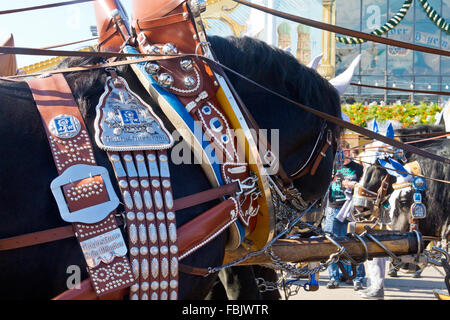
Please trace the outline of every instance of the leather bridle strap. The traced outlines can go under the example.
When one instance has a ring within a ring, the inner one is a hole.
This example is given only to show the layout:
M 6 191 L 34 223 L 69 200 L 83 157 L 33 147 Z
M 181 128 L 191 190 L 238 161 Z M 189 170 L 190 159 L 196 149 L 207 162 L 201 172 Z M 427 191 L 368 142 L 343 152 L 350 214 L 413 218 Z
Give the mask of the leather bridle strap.
M 0 15 L 16 13 L 41 9 L 46 9 L 63 6 L 81 3 L 96 1 L 94 0 L 74 0 L 70 1 L 56 3 L 43 5 L 23 8 L 6 10 L 0 11 Z
M 450 92 L 440 91 L 419 90 L 411 89 L 406 89 L 393 87 L 377 86 L 351 82 L 350 85 L 355 86 L 384 90 L 388 90 L 405 92 L 418 93 L 428 94 L 441 95 L 450 96 Z
M 386 175 L 382 180 L 381 184 L 378 190 L 376 199 L 374 204 L 374 208 L 373 210 L 375 213 L 375 215 L 380 215 L 381 211 L 381 206 L 384 200 L 389 186 L 390 174 L 386 174 Z
M 82 117 L 69 87 L 62 74 L 57 74 L 44 78 L 26 80 L 31 89 L 35 101 L 43 122 L 57 170 L 60 176 L 52 182 L 52 187 L 62 218 L 72 224 L 73 229 L 82 249 L 87 264 L 91 282 L 97 296 L 108 295 L 122 288 L 126 288 L 132 285 L 134 280 L 126 254 L 127 250 L 115 217 L 115 206 L 109 206 L 115 195 L 111 193 L 111 186 L 107 174 L 95 174 L 98 167 L 93 167 L 96 163 L 90 139 Z M 99 252 L 112 252 L 116 252 L 107 257 Z M 61 178 L 65 181 L 55 184 L 56 180 Z
M 224 69 L 254 85 L 295 105 L 315 115 L 339 126 L 363 135 L 370 138 L 384 142 L 387 144 L 424 157 L 448 164 L 450 164 L 450 159 L 434 154 L 411 145 L 405 144 L 397 140 L 389 138 L 385 136 L 361 127 L 350 122 L 345 121 L 339 118 L 326 113 L 304 105 L 297 102 L 263 86 L 252 80 L 227 67 L 212 60 L 200 56 L 198 57 L 208 62 L 210 66 L 215 68 L 219 67 Z

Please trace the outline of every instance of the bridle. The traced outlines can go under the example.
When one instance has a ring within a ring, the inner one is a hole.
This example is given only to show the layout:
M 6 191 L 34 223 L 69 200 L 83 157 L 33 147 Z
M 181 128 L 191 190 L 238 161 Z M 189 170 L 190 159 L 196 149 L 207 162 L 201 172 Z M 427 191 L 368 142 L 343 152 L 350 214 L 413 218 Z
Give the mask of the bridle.
M 376 192 L 371 191 L 359 184 L 355 185 L 353 200 L 354 207 L 360 207 L 367 208 L 367 210 L 362 212 L 358 212 L 357 216 L 366 216 L 370 214 L 378 218 L 381 216 L 382 205 L 388 197 L 387 192 L 389 185 L 390 175 L 386 174 L 383 178 L 380 186 Z

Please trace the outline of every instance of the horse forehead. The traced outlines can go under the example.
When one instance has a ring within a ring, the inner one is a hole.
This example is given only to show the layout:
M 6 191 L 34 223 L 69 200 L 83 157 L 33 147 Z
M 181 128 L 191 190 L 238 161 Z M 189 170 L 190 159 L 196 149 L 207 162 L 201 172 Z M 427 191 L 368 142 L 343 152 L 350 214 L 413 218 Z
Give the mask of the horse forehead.
M 388 200 L 389 204 L 389 215 L 391 219 L 392 220 L 394 216 L 394 213 L 396 209 L 397 199 L 398 199 L 402 196 L 406 196 L 408 192 L 412 191 L 411 190 L 411 187 L 407 187 L 405 188 L 397 189 L 393 191 Z

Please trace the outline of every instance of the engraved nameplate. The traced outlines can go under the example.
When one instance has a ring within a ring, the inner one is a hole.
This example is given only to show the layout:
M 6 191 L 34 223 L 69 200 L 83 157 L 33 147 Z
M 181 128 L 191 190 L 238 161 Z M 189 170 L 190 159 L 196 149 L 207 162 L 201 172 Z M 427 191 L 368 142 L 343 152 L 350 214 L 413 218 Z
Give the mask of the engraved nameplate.
M 81 247 L 87 263 L 90 268 L 94 268 L 102 262 L 106 264 L 110 263 L 116 256 L 125 256 L 127 252 L 127 248 L 119 228 L 113 230 L 100 235 L 90 239 L 80 242 Z
M 128 85 L 124 79 L 120 77 L 114 78 L 108 77 L 105 86 L 105 91 L 102 95 L 96 108 L 95 131 L 95 137 L 97 145 L 102 149 L 108 151 L 160 150 L 170 148 L 173 144 L 173 138 L 165 128 L 162 122 L 153 111 L 151 107 L 147 104 L 128 88 Z

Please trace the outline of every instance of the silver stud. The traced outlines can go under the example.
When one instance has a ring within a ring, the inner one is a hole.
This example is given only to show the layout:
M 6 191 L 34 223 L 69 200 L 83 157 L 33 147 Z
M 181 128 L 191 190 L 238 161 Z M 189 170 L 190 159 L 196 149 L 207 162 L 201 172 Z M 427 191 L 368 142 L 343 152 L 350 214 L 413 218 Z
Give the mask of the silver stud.
M 133 259 L 131 263 L 132 264 L 132 268 L 133 274 L 136 279 L 139 278 L 139 261 L 137 259 Z
M 139 185 L 137 180 L 134 179 L 130 181 L 130 186 L 133 188 L 137 188 Z
M 131 196 L 129 192 L 128 191 L 124 191 L 123 193 L 123 197 L 124 201 L 125 204 L 128 209 L 132 209 L 133 208 L 133 204 Z
M 176 277 L 178 273 L 178 259 L 176 257 L 172 257 L 170 266 L 171 272 L 172 277 Z
M 167 73 L 163 73 L 158 76 L 158 81 L 159 85 L 163 87 L 164 88 L 168 88 L 172 86 L 174 82 L 174 80 L 173 76 Z
M 143 196 L 145 205 L 147 209 L 151 209 L 153 204 L 152 201 L 151 195 L 149 191 L 147 190 L 145 190 Z
M 169 180 L 164 180 L 163 179 L 162 184 L 164 188 L 169 188 L 171 185 Z
M 157 189 L 154 193 L 154 198 L 157 209 L 161 210 L 163 207 L 163 200 L 161 194 Z
M 193 61 L 190 59 L 183 59 L 180 61 L 180 65 L 181 69 L 187 72 L 191 71 L 192 70 L 194 65 L 193 66 Z
M 162 242 L 166 242 L 167 240 L 167 231 L 166 227 L 164 223 L 161 223 L 159 226 L 159 235 L 160 239 Z
M 155 188 L 159 188 L 160 187 L 160 183 L 159 180 L 152 180 L 152 186 Z
M 143 291 L 147 291 L 148 290 L 150 286 L 148 282 L 142 282 L 141 287 L 141 288 Z M 172 281 L 174 281 L 173 279 Z
M 184 85 L 187 89 L 191 89 L 194 88 L 196 84 L 196 80 L 192 77 L 191 76 L 187 76 L 186 78 L 185 76 L 183 83 L 184 81 Z
M 155 218 L 155 216 L 153 212 L 148 212 L 147 211 L 146 216 L 147 221 L 153 221 Z
M 156 290 L 159 289 L 159 283 L 157 281 L 153 281 L 151 284 L 151 288 L 152 290 Z
M 132 247 L 130 250 L 130 254 L 133 256 L 137 256 L 139 253 L 139 249 L 136 247 Z
M 148 248 L 146 246 L 142 246 L 139 250 L 140 254 L 143 255 L 147 255 L 148 253 Z
M 160 251 L 160 252 L 162 255 L 166 255 L 168 253 L 168 249 L 167 246 L 161 246 Z
M 130 288 L 131 291 L 133 292 L 137 292 L 139 288 L 139 284 L 133 284 Z
M 169 228 L 169 238 L 172 243 L 175 243 L 177 239 L 177 236 L 176 227 L 174 223 L 170 223 Z
M 149 275 L 149 267 L 148 260 L 143 258 L 141 266 L 141 271 L 142 277 L 143 279 L 147 279 Z M 142 290 L 144 290 L 145 291 L 147 289 L 142 288 Z M 148 283 L 146 284 L 148 285 Z M 148 288 L 148 286 L 146 287 Z
M 158 240 L 156 228 L 154 224 L 152 224 L 154 223 L 150 224 L 148 228 L 149 238 L 151 242 L 152 243 L 156 243 L 157 239 Z
M 161 281 L 160 286 L 161 289 L 164 290 L 168 288 L 168 282 L 166 281 Z
M 162 293 L 161 291 L 160 300 L 168 300 L 168 296 L 167 292 L 163 291 Z
M 137 191 L 136 190 L 133 194 L 134 202 L 136 206 L 137 209 L 140 210 L 143 208 L 143 204 L 141 196 L 139 192 Z
M 122 188 L 126 188 L 128 185 L 126 181 L 124 180 L 120 180 L 119 182 L 119 186 Z
M 136 224 L 131 224 L 129 228 L 129 233 L 130 241 L 134 244 L 136 244 L 138 239 L 137 233 L 137 229 L 135 225 Z
M 158 220 L 162 220 L 160 221 L 164 220 L 165 216 L 164 212 L 160 211 L 158 212 L 157 212 L 156 216 Z
M 138 220 L 141 221 L 143 221 L 145 217 L 144 213 L 142 212 L 138 212 L 136 215 Z
M 149 186 L 149 181 L 145 179 L 146 180 L 142 180 L 141 182 L 141 186 L 144 188 L 148 188 Z
M 176 245 L 172 245 L 171 247 L 170 245 L 170 253 L 173 254 L 177 254 L 178 250 L 178 247 Z
M 144 224 L 140 224 L 139 227 L 139 236 L 141 243 L 141 244 L 145 244 L 145 243 L 147 240 L 147 233 L 146 226 Z
M 147 62 L 145 66 L 145 71 L 149 74 L 153 75 L 157 73 L 160 69 L 160 67 L 157 63 L 151 62 Z
M 153 45 L 151 45 L 148 50 L 148 53 L 151 54 L 160 54 L 161 52 L 161 51 L 160 47 Z
M 153 245 L 150 249 L 150 251 L 151 255 L 155 256 L 156 255 L 160 252 L 159 251 L 158 247 L 154 246 Z
M 173 208 L 173 197 L 171 192 L 170 191 L 166 191 L 165 194 L 165 201 L 166 205 L 169 210 Z
M 175 213 L 171 211 L 167 213 L 167 219 L 170 221 L 175 219 Z
M 159 263 L 157 258 L 153 258 L 151 264 L 151 271 L 153 278 L 154 278 L 158 277 L 159 271 Z
M 175 280 L 171 280 L 170 283 L 170 288 L 174 289 L 178 287 L 178 282 Z
M 178 50 L 176 46 L 175 45 L 171 43 L 166 43 L 162 48 L 162 53 L 165 55 L 174 55 L 178 54 Z

